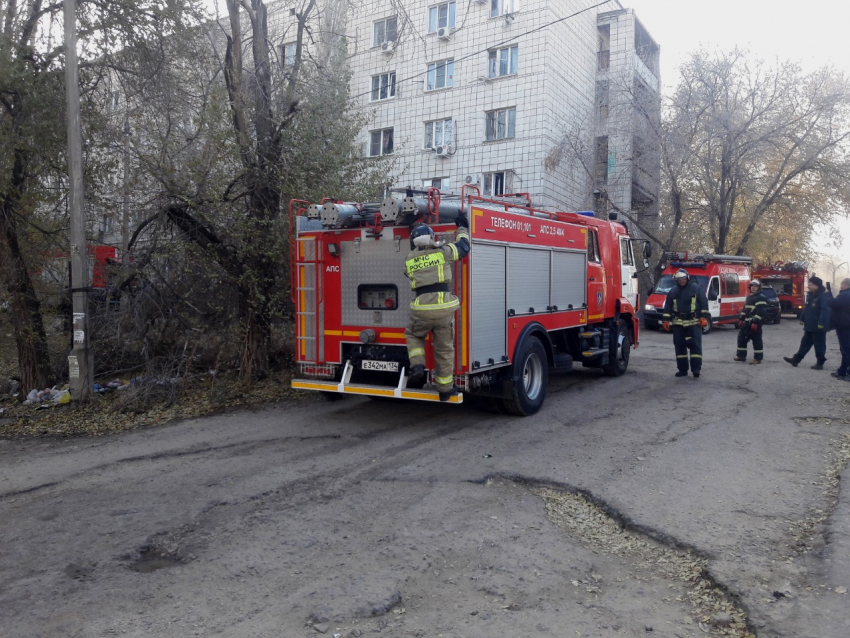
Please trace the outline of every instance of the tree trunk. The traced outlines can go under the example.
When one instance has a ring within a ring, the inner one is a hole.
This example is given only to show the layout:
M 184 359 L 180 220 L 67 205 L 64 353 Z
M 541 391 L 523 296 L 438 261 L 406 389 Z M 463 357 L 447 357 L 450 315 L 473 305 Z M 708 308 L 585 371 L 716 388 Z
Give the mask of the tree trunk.
M 50 368 L 47 341 L 39 302 L 19 245 L 15 217 L 25 182 L 25 157 L 21 151 L 16 151 L 11 184 L 7 193 L 0 203 L 0 275 L 3 284 L 10 297 L 12 326 L 15 333 L 20 377 L 24 394 L 34 388 L 42 389 L 50 384 Z

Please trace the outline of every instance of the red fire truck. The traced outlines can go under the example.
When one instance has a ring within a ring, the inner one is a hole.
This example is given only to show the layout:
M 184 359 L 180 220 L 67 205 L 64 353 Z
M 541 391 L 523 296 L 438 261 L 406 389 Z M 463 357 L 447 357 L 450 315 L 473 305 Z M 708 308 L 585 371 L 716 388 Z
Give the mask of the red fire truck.
M 644 319 L 646 327 L 654 330 L 659 328 L 667 295 L 670 289 L 675 285 L 673 274 L 681 268 L 687 271 L 692 279 L 696 280 L 706 294 L 711 315 L 708 325 L 702 331 L 706 335 L 714 325 L 736 324 L 745 304 L 750 278 L 751 258 L 744 256 L 705 254 L 690 254 L 686 252 L 669 252 L 664 254 L 667 264 L 655 286 L 650 290 L 644 310 Z
M 533 209 L 527 194 L 489 200 L 463 190 L 461 197 L 442 197 L 438 190 L 394 192 L 380 204 L 347 204 L 327 199 L 318 204 L 291 202 L 293 300 L 296 308 L 297 361 L 300 375 L 291 385 L 299 389 L 418 400 L 438 401 L 437 390 L 407 385 L 409 365 L 404 335 L 413 294 L 403 266 L 409 247 L 410 228 L 418 221 L 428 221 L 441 241 L 453 241 L 456 216 L 463 211 L 470 219 L 471 254 L 455 265 L 454 290 L 461 302 L 457 317 L 455 383 L 467 394 L 488 397 L 506 414 L 528 415 L 538 411 L 544 401 L 550 367 L 569 371 L 575 361 L 617 377 L 627 370 L 630 349 L 638 344 L 636 251 L 643 266 L 649 254 L 649 242 L 631 239 L 624 224 L 592 217 L 592 213 L 551 213 Z M 433 375 L 433 353 L 427 348 L 427 367 Z M 451 401 L 462 403 L 463 393 Z
M 807 270 L 809 262 L 803 261 L 798 261 L 786 263 L 779 261 L 770 266 L 760 265 L 753 275 L 764 283 L 769 284 L 775 289 L 779 299 L 782 312 L 794 314 L 799 317 L 805 304 Z

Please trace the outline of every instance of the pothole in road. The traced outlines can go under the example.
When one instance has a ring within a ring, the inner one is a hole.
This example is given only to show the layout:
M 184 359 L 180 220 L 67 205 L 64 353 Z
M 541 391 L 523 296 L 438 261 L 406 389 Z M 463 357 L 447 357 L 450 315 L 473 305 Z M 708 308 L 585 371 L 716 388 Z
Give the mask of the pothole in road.
M 139 573 L 151 573 L 158 570 L 169 568 L 185 564 L 187 562 L 176 554 L 166 552 L 159 548 L 150 545 L 146 545 L 141 548 L 139 557 L 130 563 L 128 568 Z
M 622 522 L 613 517 L 585 496 L 564 490 L 532 485 L 530 490 L 543 501 L 549 520 L 595 552 L 617 556 L 631 563 L 637 574 L 662 578 L 680 586 L 679 591 L 669 594 L 688 608 L 693 626 L 704 635 L 740 638 L 756 638 L 746 613 L 710 575 L 707 568 L 707 560 L 688 551 L 675 549 L 626 528 Z M 600 585 L 591 573 L 589 581 L 572 581 L 573 586 L 584 588 L 589 593 L 599 591 Z M 501 480 L 495 479 L 487 483 L 499 484 Z

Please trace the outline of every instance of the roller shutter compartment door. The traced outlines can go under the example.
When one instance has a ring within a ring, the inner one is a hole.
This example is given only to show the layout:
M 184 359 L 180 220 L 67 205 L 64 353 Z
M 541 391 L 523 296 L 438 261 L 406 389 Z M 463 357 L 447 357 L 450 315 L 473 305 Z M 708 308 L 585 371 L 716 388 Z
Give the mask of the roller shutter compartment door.
M 560 311 L 567 310 L 571 304 L 574 309 L 581 309 L 586 302 L 587 286 L 587 258 L 585 252 L 564 252 L 554 251 L 553 256 L 551 305 L 556 306 Z
M 506 355 L 506 247 L 473 244 L 471 256 L 472 287 L 471 296 L 472 361 L 479 363 L 480 367 L 489 366 L 491 358 L 494 363 L 500 363 Z
M 508 308 L 513 310 L 516 315 L 546 312 L 549 305 L 550 283 L 550 250 L 517 248 L 511 247 L 509 251 L 508 296 Z

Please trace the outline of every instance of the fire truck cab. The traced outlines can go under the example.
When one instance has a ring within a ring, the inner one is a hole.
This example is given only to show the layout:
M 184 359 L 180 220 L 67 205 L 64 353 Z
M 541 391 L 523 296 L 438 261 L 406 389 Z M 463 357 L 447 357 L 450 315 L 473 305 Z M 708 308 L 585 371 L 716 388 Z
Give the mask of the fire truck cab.
M 743 310 L 748 291 L 752 258 L 744 256 L 705 254 L 689 254 L 685 252 L 669 252 L 664 254 L 667 263 L 657 283 L 649 292 L 644 311 L 645 327 L 656 331 L 660 325 L 668 292 L 676 285 L 672 275 L 681 268 L 686 270 L 691 278 L 696 280 L 706 295 L 711 315 L 708 325 L 702 331 L 706 335 L 714 325 L 735 324 Z
M 292 383 L 293 388 L 391 398 L 438 401 L 438 394 L 434 388 L 408 386 L 409 363 L 404 333 L 414 295 L 404 272 L 404 261 L 410 249 L 409 234 L 414 222 L 427 221 L 441 241 L 454 242 L 456 216 L 462 212 L 469 218 L 471 253 L 454 266 L 453 287 L 461 303 L 456 316 L 455 382 L 462 392 L 450 402 L 460 404 L 467 395 L 484 397 L 506 414 L 529 415 L 540 409 L 545 398 L 550 368 L 567 371 L 576 363 L 602 370 L 610 376 L 622 376 L 628 367 L 630 350 L 639 343 L 636 252 L 643 268 L 649 255 L 649 242 L 631 239 L 624 224 L 592 217 L 592 213 L 551 213 L 533 209 L 525 193 L 493 200 L 473 195 L 450 198 L 431 188 L 428 192 L 404 191 L 375 204 L 347 204 L 326 200 L 319 204 L 291 203 L 293 298 L 295 302 L 298 376 Z M 430 377 L 435 367 L 430 345 L 425 354 Z
M 784 263 L 780 261 L 775 263 L 771 266 L 760 265 L 752 275 L 765 283 L 771 285 L 775 290 L 779 299 L 782 312 L 792 314 L 800 317 L 805 304 L 808 261 L 799 261 Z

